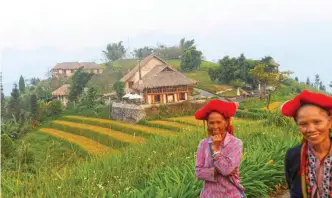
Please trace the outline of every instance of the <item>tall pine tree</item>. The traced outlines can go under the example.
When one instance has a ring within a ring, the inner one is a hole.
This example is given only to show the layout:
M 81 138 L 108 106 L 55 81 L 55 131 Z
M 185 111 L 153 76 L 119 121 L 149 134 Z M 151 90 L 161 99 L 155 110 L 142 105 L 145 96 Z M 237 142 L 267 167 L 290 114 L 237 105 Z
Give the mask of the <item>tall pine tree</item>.
M 309 77 L 307 77 L 306 83 L 307 85 L 311 85 L 311 83 Z
M 2 72 L 0 72 L 0 80 L 1 86 L 0 84 L 1 88 L 0 86 L 1 90 L 1 118 L 4 118 L 5 114 L 5 98 L 3 90 L 2 76 Z
M 299 82 L 299 81 L 298 77 L 295 77 L 295 81 Z
M 19 89 L 20 93 L 24 93 L 25 91 L 25 81 L 22 75 L 21 74 L 19 81 Z
M 9 111 L 11 115 L 15 116 L 15 119 L 17 119 L 17 122 L 20 118 L 20 95 L 19 91 L 17 87 L 17 84 L 15 83 L 11 93 L 11 97 L 8 104 L 8 113 Z
M 320 81 L 321 83 L 319 74 L 316 74 L 315 77 L 315 83 L 314 84 L 315 88 L 319 89 Z
M 37 120 L 38 116 L 38 111 L 37 98 L 36 94 L 32 94 L 30 97 L 30 110 L 32 117 L 33 120 Z

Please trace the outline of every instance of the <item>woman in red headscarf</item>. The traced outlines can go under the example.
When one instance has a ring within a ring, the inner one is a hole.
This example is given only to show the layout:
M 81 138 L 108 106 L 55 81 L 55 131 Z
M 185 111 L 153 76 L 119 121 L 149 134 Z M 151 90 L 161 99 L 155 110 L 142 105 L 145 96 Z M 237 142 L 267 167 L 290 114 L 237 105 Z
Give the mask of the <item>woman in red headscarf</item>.
M 281 108 L 282 114 L 289 117 L 293 117 L 303 137 L 303 140 L 301 144 L 288 150 L 285 157 L 285 173 L 290 192 L 292 198 L 302 197 L 307 198 L 325 198 L 332 197 L 332 143 L 330 135 L 332 127 L 332 97 L 324 94 L 304 90 L 292 99 L 284 103 Z
M 230 122 L 231 117 L 234 115 L 238 107 L 238 103 L 224 101 L 217 99 L 210 101 L 195 113 L 195 119 L 207 121 L 208 137 L 201 140 L 198 146 L 196 157 L 196 174 L 197 178 L 204 181 L 204 185 L 199 197 L 203 198 L 220 198 L 227 197 L 236 198 L 245 197 L 244 192 L 244 187 L 240 184 L 239 169 L 243 148 L 243 144 L 241 140 L 233 136 L 234 132 L 233 127 Z

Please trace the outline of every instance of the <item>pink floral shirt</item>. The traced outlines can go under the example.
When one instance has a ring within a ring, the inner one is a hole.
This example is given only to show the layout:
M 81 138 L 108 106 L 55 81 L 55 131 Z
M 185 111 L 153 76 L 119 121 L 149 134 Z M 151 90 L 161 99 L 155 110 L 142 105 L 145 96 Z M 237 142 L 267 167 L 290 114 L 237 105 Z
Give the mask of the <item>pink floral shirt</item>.
M 215 156 L 215 159 L 212 158 L 211 153 L 209 147 L 209 143 L 212 143 L 212 139 L 209 137 L 204 139 L 200 141 L 197 152 L 196 157 L 196 175 L 199 180 L 204 180 L 204 185 L 202 191 L 201 189 L 200 198 L 237 198 L 241 197 L 241 194 L 237 188 L 233 184 L 229 182 L 226 178 L 227 177 L 243 191 L 244 191 L 244 187 L 240 183 L 240 178 L 238 174 L 232 176 L 228 176 L 234 169 L 239 168 L 243 150 L 243 144 L 241 140 L 227 133 L 224 141 L 224 145 L 220 149 L 221 152 Z M 214 177 L 214 168 L 217 168 L 218 174 Z

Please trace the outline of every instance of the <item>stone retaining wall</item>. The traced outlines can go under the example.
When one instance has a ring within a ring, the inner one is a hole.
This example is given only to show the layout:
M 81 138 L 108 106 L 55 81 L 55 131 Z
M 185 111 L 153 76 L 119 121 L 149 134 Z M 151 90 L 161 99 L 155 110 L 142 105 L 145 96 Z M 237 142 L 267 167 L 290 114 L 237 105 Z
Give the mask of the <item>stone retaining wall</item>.
M 134 104 L 117 103 L 113 102 L 112 105 L 112 110 L 111 115 L 114 120 L 119 120 L 127 122 L 135 123 L 142 119 L 146 116 L 145 110 L 144 110 L 143 106 Z

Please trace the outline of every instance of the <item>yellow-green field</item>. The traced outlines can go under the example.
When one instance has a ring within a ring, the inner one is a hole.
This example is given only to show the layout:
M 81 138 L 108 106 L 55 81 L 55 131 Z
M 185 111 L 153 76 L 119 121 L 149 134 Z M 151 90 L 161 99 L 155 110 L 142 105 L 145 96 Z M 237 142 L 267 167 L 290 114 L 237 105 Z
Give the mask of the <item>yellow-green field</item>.
M 147 138 L 140 136 L 140 131 L 154 135 L 167 136 L 174 136 L 179 133 L 170 130 L 164 129 L 163 126 L 168 126 L 187 131 L 192 130 L 203 125 L 192 125 L 195 121 L 193 117 L 181 117 L 175 118 L 172 122 L 172 118 L 165 120 L 160 120 L 148 121 L 148 123 L 161 127 L 154 127 L 143 125 L 126 123 L 121 121 L 117 121 L 90 117 L 69 115 L 64 117 L 70 119 L 70 121 L 64 120 L 54 120 L 50 126 L 51 128 L 41 128 L 40 131 L 57 137 L 76 145 L 91 154 L 97 154 L 100 152 L 111 152 L 116 150 L 118 148 L 111 148 L 109 142 L 98 142 L 99 134 L 106 135 L 102 137 L 108 137 L 124 144 L 122 145 L 144 143 Z M 132 131 L 132 133 L 122 132 L 114 129 L 115 128 L 126 128 Z M 185 120 L 186 122 L 181 122 L 181 120 Z M 190 124 L 186 124 L 187 121 Z
M 195 120 L 193 116 L 176 117 L 160 120 L 148 121 L 144 124 L 131 124 L 118 121 L 97 118 L 72 115 L 63 117 L 34 134 L 48 134 L 54 138 L 51 142 L 60 140 L 68 145 L 76 145 L 72 148 L 76 153 L 80 150 L 89 153 L 90 158 L 81 158 L 79 163 L 63 164 L 61 169 L 52 167 L 53 161 L 48 163 L 48 167 L 40 168 L 37 174 L 28 174 L 22 170 L 8 171 L 2 171 L 2 197 L 149 197 L 182 197 L 187 198 L 198 197 L 203 183 L 195 177 L 195 156 L 198 144 L 207 134 L 203 127 L 203 122 Z M 289 131 L 273 126 L 264 126 L 261 121 L 255 121 L 240 119 L 233 119 L 232 122 L 235 128 L 235 136 L 241 139 L 244 145 L 243 154 L 240 170 L 241 183 L 245 186 L 247 197 L 265 197 L 275 191 L 275 187 L 285 183 L 283 168 L 284 155 L 287 149 L 299 142 L 299 138 L 294 131 Z M 41 155 L 45 151 L 51 157 L 53 149 L 48 151 L 47 146 L 43 145 L 44 150 L 39 151 Z M 167 130 L 164 126 L 170 126 L 179 130 Z

